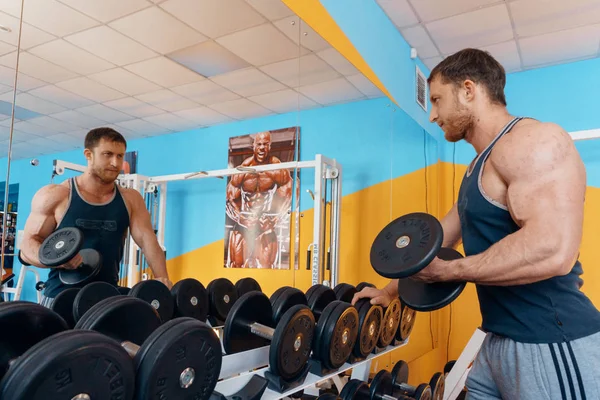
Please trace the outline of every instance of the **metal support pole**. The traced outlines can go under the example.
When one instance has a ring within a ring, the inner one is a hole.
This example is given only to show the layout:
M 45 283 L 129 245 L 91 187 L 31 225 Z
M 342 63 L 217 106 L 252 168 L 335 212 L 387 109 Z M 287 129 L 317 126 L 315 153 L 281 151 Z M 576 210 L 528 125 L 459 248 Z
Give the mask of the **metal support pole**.
M 323 164 L 321 155 L 317 155 L 316 159 L 314 181 L 315 179 L 314 196 L 314 218 L 312 252 L 312 260 L 311 264 L 312 274 L 312 286 L 322 283 L 322 277 L 320 261 L 320 252 L 322 251 L 323 245 L 322 240 L 323 236 L 322 215 L 323 211 L 322 202 L 322 192 Z

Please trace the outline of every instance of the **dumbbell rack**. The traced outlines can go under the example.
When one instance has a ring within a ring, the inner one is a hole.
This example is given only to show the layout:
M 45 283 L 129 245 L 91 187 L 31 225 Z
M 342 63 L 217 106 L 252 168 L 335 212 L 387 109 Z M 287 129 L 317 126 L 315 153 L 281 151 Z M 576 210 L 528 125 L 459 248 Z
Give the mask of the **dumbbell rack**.
M 229 355 L 224 355 L 219 380 L 215 390 L 227 397 L 243 389 L 254 375 L 265 377 L 265 372 L 269 370 L 269 346 Z M 406 340 L 395 345 L 390 345 L 384 349 L 369 355 L 366 359 L 351 363 L 347 362 L 338 369 L 323 375 L 316 375 L 310 371 L 302 384 L 282 393 L 267 387 L 260 400 L 273 400 L 286 398 L 299 391 L 315 387 L 318 383 L 333 379 L 344 372 L 352 370 L 352 379 L 368 380 L 372 361 L 377 358 L 408 344 L 408 338 Z M 222 339 L 222 327 L 214 328 L 218 335 Z

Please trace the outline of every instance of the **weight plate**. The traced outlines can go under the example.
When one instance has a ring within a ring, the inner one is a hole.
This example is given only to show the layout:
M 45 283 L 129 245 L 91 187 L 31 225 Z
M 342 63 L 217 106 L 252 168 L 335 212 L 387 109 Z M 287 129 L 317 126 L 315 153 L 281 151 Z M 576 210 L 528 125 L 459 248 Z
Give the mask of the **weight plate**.
M 54 299 L 50 307 L 50 309 L 60 315 L 65 321 L 70 329 L 74 327 L 76 322 L 74 318 L 73 311 L 73 307 L 75 299 L 77 295 L 80 290 L 79 288 L 68 288 L 59 293 Z
M 319 320 L 322 313 L 326 306 L 337 299 L 334 291 L 330 288 L 322 284 L 318 284 L 313 286 L 308 290 L 306 294 L 308 307 L 312 310 L 314 315 L 317 321 Z
M 137 298 L 126 296 L 117 296 L 117 297 L 106 299 L 93 306 L 86 314 L 76 325 L 76 329 L 91 330 L 99 332 L 114 339 L 118 342 L 128 341 L 140 345 L 162 324 L 156 310 L 146 302 Z M 88 313 L 92 316 L 87 317 Z
M 128 295 L 134 297 L 144 300 L 157 310 L 162 322 L 165 322 L 173 318 L 175 304 L 170 291 L 166 285 L 157 280 L 145 280 L 147 281 L 142 281 L 133 286 Z
M 133 399 L 135 386 L 135 374 L 132 360 L 124 349 L 111 339 L 99 333 L 70 330 L 49 337 L 32 347 L 17 360 L 0 384 L 0 398 L 16 400 L 95 399 Z
M 130 288 L 128 287 L 122 287 L 118 286 L 117 288 L 120 294 L 123 295 L 128 295 L 130 291 Z
M 416 400 L 431 400 L 433 396 L 431 387 L 427 384 L 423 383 L 418 385 L 412 397 Z
M 314 316 L 311 310 L 305 305 L 295 305 L 287 310 L 281 317 L 280 321 L 277 325 L 272 339 L 269 354 L 271 372 L 285 380 L 292 381 L 299 377 L 307 363 L 311 353 L 315 324 Z
M 251 333 L 251 324 L 255 322 L 268 327 L 273 327 L 273 315 L 271 305 L 269 299 L 264 293 L 253 291 L 245 294 L 238 300 L 230 310 L 224 325 L 223 334 L 223 346 L 227 354 L 231 354 L 265 346 L 266 346 L 272 341 Z
M 367 282 L 362 282 L 357 285 L 356 286 L 356 290 L 359 292 L 366 287 L 371 287 L 375 288 L 375 285 L 372 284 Z
M 418 272 L 430 264 L 437 254 L 442 244 L 443 232 L 441 224 L 434 216 L 424 213 L 411 213 L 398 218 L 389 224 L 376 236 L 370 251 L 370 261 L 373 268 L 379 275 L 389 278 L 406 278 Z
M 192 278 L 188 278 L 179 281 L 172 287 L 171 291 L 174 301 L 175 308 L 174 317 L 188 317 L 196 319 L 200 321 L 205 322 L 207 318 L 209 308 L 208 293 L 202 283 L 197 280 Z
M 432 389 L 432 400 L 443 400 L 443 396 L 445 387 L 445 377 L 441 372 L 437 372 L 432 377 L 429 384 Z
M 136 367 L 136 400 L 182 399 L 191 399 L 202 400 L 209 399 L 217 383 L 222 363 L 221 343 L 212 328 L 206 324 L 193 318 L 181 317 L 167 322 L 154 331 L 141 348 L 134 359 Z
M 242 295 L 251 291 L 262 291 L 261 287 L 258 282 L 254 279 L 250 277 L 246 277 L 241 279 L 236 282 L 235 287 L 239 299 Z
M 358 313 L 356 308 L 347 303 L 336 301 L 333 303 L 339 303 L 334 311 L 330 316 L 327 322 L 328 326 L 324 327 L 324 339 L 321 343 L 321 351 L 327 355 L 323 361 L 324 367 L 328 369 L 336 369 L 342 366 L 348 360 L 357 339 L 358 331 Z
M 375 376 L 372 381 L 370 385 L 370 396 L 371 400 L 377 400 L 381 399 L 385 395 L 390 396 L 394 393 L 392 382 L 392 377 L 390 373 L 386 370 L 380 370 Z
M 370 305 L 370 299 L 359 299 L 355 305 L 359 316 L 359 324 L 358 337 L 353 349 L 353 355 L 360 358 L 367 357 L 373 350 L 376 346 L 379 338 L 383 321 L 383 310 L 380 305 Z
M 72 315 L 75 322 L 77 322 L 89 309 L 100 301 L 107 298 L 120 295 L 120 294 L 116 287 L 106 282 L 93 282 L 80 289 L 73 302 L 72 309 Z
M 341 283 L 337 285 L 333 289 L 336 296 L 337 300 L 340 300 L 344 302 L 351 303 L 354 295 L 358 291 L 355 287 L 349 284 L 345 283 Z
M 383 324 L 378 344 L 379 347 L 384 348 L 388 346 L 393 340 L 395 336 L 399 326 L 400 322 L 400 318 L 401 304 L 399 298 L 393 299 L 385 310 L 383 320 Z
M 335 303 L 333 302 L 327 305 L 323 311 L 315 329 L 315 334 L 313 342 L 313 357 L 323 362 L 328 356 L 328 352 L 321 352 L 321 345 L 325 339 L 325 328 L 329 326 L 328 320 L 334 311 L 342 302 L 336 301 Z
M 73 227 L 65 227 L 57 230 L 51 233 L 42 243 L 39 250 L 38 257 L 41 264 L 50 267 L 56 267 L 65 263 L 74 257 L 80 250 L 84 240 L 83 233 L 79 228 Z
M 369 388 L 368 384 L 364 382 L 357 379 L 351 379 L 344 385 L 342 390 L 340 393 L 340 398 L 343 400 L 366 400 L 370 398 Z
M 225 278 L 219 278 L 210 282 L 207 288 L 209 297 L 209 315 L 221 321 L 225 321 L 230 310 L 238 298 L 235 287 L 231 281 Z
M 9 366 L 9 361 L 20 356 L 37 343 L 50 336 L 69 329 L 69 327 L 65 321 L 61 316 L 49 309 L 38 304 L 22 301 L 13 301 L 0 304 L 0 348 L 0 380 L 7 371 Z M 8 398 L 0 396 L 0 398 Z
M 398 292 L 402 301 L 411 308 L 417 311 L 427 312 L 436 310 L 444 307 L 456 299 L 462 292 L 466 286 L 466 282 L 441 282 L 427 283 L 407 278 L 398 280 Z M 450 260 L 462 258 L 462 255 L 456 250 L 449 248 L 440 248 L 438 257 L 443 260 Z
M 401 304 L 401 312 L 400 323 L 398 329 L 396 333 L 396 339 L 399 341 L 405 341 L 410 335 L 414 326 L 416 319 L 416 311 L 412 309 L 404 304 Z
M 394 366 L 391 372 L 392 382 L 393 386 L 395 387 L 408 383 L 409 373 L 409 367 L 407 363 L 403 360 L 399 360 Z
M 271 302 L 273 312 L 273 316 L 274 324 L 277 325 L 284 313 L 292 307 L 296 305 L 307 305 L 307 300 L 305 295 L 298 289 L 291 287 L 286 287 L 285 289 L 278 293 L 276 297 L 272 295 Z
M 444 374 L 448 374 L 452 369 L 454 366 L 456 362 L 456 360 L 452 360 L 448 362 L 445 365 L 443 370 Z
M 84 262 L 76 269 L 61 269 L 59 272 L 59 278 L 61 282 L 67 285 L 74 285 L 88 282 L 98 274 L 102 266 L 102 258 L 99 252 L 93 249 L 81 249 L 79 252 Z

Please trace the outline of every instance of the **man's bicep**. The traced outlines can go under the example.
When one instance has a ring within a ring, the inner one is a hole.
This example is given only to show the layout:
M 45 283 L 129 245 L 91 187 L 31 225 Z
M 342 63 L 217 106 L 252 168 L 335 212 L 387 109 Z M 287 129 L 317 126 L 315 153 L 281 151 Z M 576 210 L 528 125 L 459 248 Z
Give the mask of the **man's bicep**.
M 34 196 L 31 203 L 31 210 L 24 227 L 24 234 L 25 238 L 34 237 L 40 237 L 44 238 L 55 230 L 57 223 L 55 217 L 56 208 L 63 199 L 59 188 L 46 187 L 39 190 Z
M 148 231 L 152 231 L 152 226 L 149 213 L 142 197 L 137 191 L 131 190 L 128 197 L 129 197 L 131 204 L 130 229 L 132 237 L 141 248 L 143 245 L 144 234 Z

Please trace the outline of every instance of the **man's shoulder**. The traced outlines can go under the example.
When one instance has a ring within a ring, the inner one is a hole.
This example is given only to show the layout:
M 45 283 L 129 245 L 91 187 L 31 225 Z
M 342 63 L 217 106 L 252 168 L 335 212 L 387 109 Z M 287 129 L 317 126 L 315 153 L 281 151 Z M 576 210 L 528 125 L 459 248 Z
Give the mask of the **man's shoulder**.
M 59 184 L 49 184 L 44 186 L 37 191 L 36 196 L 51 199 L 61 200 L 66 198 L 70 191 L 70 186 L 68 180 Z

